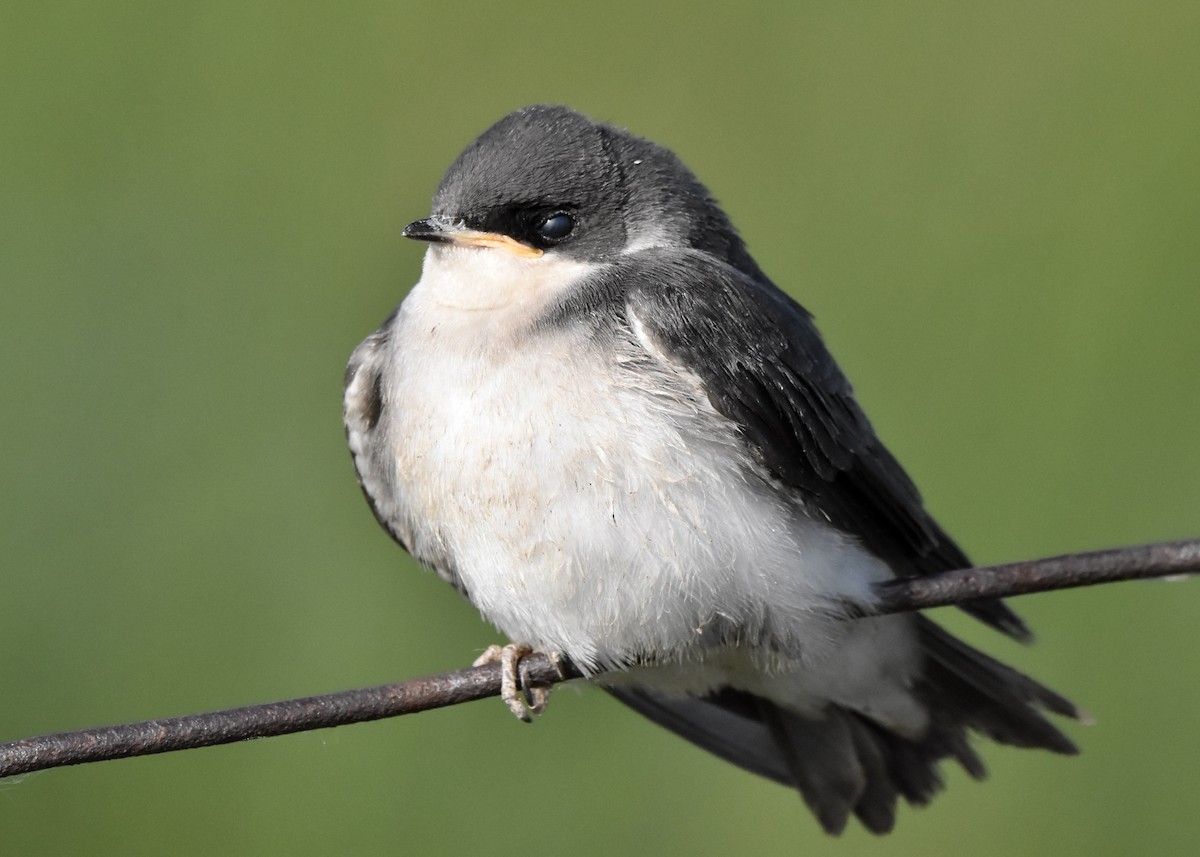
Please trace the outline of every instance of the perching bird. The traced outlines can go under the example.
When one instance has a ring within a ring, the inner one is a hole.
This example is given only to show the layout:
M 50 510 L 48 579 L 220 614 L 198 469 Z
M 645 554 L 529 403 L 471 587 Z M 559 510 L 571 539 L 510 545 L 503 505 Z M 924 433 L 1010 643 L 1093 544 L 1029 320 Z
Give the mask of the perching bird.
M 1007 744 L 1073 754 L 1077 749 L 1040 711 L 1080 718 L 1068 699 L 957 640 L 920 614 L 851 619 L 880 582 L 969 566 L 966 556 L 926 512 L 915 486 L 878 439 L 805 309 L 777 288 L 756 264 L 722 209 L 673 152 L 631 133 L 559 106 L 532 106 L 503 117 L 459 154 L 434 194 L 432 216 L 410 223 L 403 234 L 429 243 L 420 280 L 392 315 L 354 351 L 346 374 L 345 423 L 360 483 L 379 522 L 404 548 L 448 580 L 515 644 L 506 661 L 532 648 L 563 656 L 635 710 L 732 763 L 798 789 L 827 832 L 840 833 L 852 813 L 877 834 L 892 829 L 898 796 L 922 805 L 941 787 L 938 760 L 952 757 L 976 779 L 985 772 L 967 737 L 975 731 Z M 1020 619 L 998 600 L 965 604 L 967 612 L 1015 638 L 1029 636 Z

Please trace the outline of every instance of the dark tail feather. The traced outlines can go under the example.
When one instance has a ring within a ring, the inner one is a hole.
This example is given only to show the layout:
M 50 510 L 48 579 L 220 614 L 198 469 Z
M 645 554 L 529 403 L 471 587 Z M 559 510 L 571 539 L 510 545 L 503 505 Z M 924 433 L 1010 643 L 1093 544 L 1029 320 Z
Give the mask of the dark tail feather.
M 1087 716 L 1064 697 L 951 636 L 929 620 L 918 615 L 918 632 L 926 663 L 916 691 L 928 704 L 932 719 L 927 733 L 916 741 L 899 735 L 851 710 L 831 704 L 820 718 L 806 717 L 744 692 L 727 689 L 699 698 L 664 697 L 640 686 L 618 685 L 607 688 L 613 695 L 645 716 L 720 757 L 753 772 L 798 789 L 826 832 L 836 835 L 842 831 L 852 813 L 873 833 L 886 833 L 893 827 L 898 796 L 915 805 L 925 805 L 943 786 L 937 763 L 952 757 L 976 780 L 985 776 L 984 766 L 969 744 L 969 733 L 975 730 L 1002 743 L 1069 754 L 1078 752 L 1074 744 L 1039 713 L 1043 710 L 1082 720 Z
M 1039 709 L 1083 721 L 1089 720 L 1087 715 L 1067 699 L 1025 675 L 962 642 L 923 616 L 918 616 L 918 632 L 922 648 L 926 655 L 926 665 L 923 675 L 923 690 L 930 702 L 936 720 L 943 732 L 952 729 L 961 734 L 967 729 L 978 731 L 1001 743 L 1028 748 L 1040 748 L 1063 754 L 1076 754 L 1079 750 L 1070 740 L 1039 713 Z
M 868 787 L 868 775 L 864 761 L 860 759 L 848 713 L 841 709 L 833 709 L 828 716 L 818 720 L 802 717 L 764 700 L 758 700 L 761 720 L 775 741 L 779 752 L 804 800 L 827 832 L 836 835 L 843 831 L 851 811 L 857 807 Z M 893 789 L 890 803 L 894 808 L 895 794 Z

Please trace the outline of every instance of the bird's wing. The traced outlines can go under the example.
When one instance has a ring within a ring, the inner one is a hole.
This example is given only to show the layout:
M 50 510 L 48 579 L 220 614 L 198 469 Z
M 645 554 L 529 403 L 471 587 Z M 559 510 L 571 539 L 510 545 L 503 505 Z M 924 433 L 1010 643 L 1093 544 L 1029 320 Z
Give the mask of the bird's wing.
M 805 503 L 887 563 L 898 577 L 910 577 L 970 566 L 967 557 L 926 511 L 916 487 L 879 439 L 854 398 L 852 388 L 826 348 L 808 312 L 767 280 L 757 280 L 701 252 L 654 249 L 636 253 L 637 275 L 622 278 L 633 283 L 625 294 L 625 308 L 632 327 L 652 340 L 655 356 L 700 379 L 714 408 L 740 426 L 747 443 L 772 476 L 799 492 Z M 981 600 L 959 606 L 981 620 L 1020 640 L 1030 635 L 1018 616 L 997 600 Z
M 356 347 L 346 368 L 344 380 L 344 407 L 343 416 L 347 439 L 360 485 L 372 511 L 381 525 L 406 551 L 410 549 L 405 537 L 396 527 L 394 486 L 387 476 L 391 471 L 385 458 L 389 451 L 383 437 L 384 395 L 383 372 L 391 318 L 385 324 Z

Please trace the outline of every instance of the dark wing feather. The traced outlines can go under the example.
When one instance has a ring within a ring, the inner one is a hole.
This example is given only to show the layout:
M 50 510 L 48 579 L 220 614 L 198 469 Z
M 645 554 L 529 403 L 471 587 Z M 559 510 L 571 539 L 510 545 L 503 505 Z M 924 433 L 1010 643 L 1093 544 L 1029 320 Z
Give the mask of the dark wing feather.
M 642 715 L 723 759 L 756 774 L 790 787 L 796 787 L 795 778 L 781 754 L 776 740 L 763 723 L 759 710 L 760 700 L 752 695 L 728 689 L 701 697 L 678 697 L 659 694 L 642 685 L 613 683 L 604 687 L 616 698 Z
M 741 426 L 746 438 L 772 476 L 799 492 L 808 505 L 887 563 L 899 577 L 919 576 L 971 565 L 965 554 L 926 512 L 918 491 L 894 457 L 884 448 L 854 397 L 851 387 L 825 346 L 808 312 L 768 281 L 755 279 L 700 252 L 658 249 L 636 253 L 637 274 L 626 296 L 628 310 L 669 357 L 700 378 L 714 407 Z M 1000 601 L 988 599 L 960 605 L 967 612 L 1015 638 L 1029 639 L 1029 632 L 1019 618 Z

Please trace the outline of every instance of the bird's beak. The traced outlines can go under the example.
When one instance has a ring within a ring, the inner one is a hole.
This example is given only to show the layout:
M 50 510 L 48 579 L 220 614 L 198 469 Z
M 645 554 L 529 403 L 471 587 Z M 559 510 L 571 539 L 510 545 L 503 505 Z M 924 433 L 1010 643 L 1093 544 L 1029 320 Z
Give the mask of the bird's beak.
M 461 222 L 434 216 L 415 221 L 407 225 L 401 233 L 407 238 L 438 243 L 446 243 L 458 246 L 496 248 L 524 258 L 537 258 L 544 254 L 542 250 L 519 241 L 509 236 L 498 233 L 480 231 L 464 227 Z

